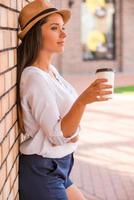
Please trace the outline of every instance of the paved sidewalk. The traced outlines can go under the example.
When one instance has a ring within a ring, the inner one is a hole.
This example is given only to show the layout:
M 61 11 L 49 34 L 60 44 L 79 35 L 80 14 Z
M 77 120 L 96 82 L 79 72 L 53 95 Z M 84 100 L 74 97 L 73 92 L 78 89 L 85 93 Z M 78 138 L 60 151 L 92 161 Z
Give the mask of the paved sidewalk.
M 113 100 L 110 100 L 106 102 L 99 102 L 91 104 L 86 107 L 86 111 L 82 119 L 81 124 L 82 128 L 80 137 L 79 146 L 75 155 L 75 164 L 71 174 L 72 178 L 76 184 L 81 190 L 85 195 L 87 200 L 134 200 L 134 96 L 119 94 L 121 95 L 115 95 Z M 76 84 L 76 88 L 79 92 L 84 88 L 88 81 L 85 77 L 85 80 L 84 77 L 77 79 L 79 77 L 66 77 L 69 81 Z M 128 76 L 128 84 L 133 84 L 134 79 L 130 79 Z M 123 82 L 123 78 L 117 83 Z

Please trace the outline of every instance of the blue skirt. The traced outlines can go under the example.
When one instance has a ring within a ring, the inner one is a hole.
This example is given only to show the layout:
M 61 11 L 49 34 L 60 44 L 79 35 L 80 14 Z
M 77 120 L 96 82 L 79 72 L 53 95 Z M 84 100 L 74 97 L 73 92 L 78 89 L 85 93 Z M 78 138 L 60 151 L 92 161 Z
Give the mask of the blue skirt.
M 20 154 L 19 161 L 19 194 L 20 200 L 66 200 L 68 199 L 66 193 L 66 188 L 73 184 L 73 183 L 69 177 L 72 168 L 74 163 L 73 153 L 61 158 L 45 158 L 37 154 L 29 155 Z

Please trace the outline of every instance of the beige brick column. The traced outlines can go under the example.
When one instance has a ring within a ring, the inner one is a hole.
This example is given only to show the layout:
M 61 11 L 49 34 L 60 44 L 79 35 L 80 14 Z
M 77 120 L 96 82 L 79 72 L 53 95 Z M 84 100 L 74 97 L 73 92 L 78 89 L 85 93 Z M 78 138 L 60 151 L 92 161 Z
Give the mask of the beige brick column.
M 20 135 L 18 132 L 17 116 L 16 97 L 16 71 L 17 67 L 16 50 L 18 41 L 17 39 L 18 19 L 18 15 L 21 9 L 24 5 L 29 2 L 25 0 L 0 0 L 0 200 L 15 200 L 19 199 L 18 192 L 18 160 Z

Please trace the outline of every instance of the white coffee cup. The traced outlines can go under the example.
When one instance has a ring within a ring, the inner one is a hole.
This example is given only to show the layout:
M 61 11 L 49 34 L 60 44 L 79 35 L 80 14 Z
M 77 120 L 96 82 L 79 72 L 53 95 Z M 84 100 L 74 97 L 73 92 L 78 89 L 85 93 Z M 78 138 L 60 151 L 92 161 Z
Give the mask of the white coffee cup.
M 99 79 L 107 79 L 108 81 L 103 84 L 113 85 L 112 86 L 112 88 L 108 89 L 104 89 L 107 90 L 111 90 L 112 92 L 112 94 L 110 94 L 104 95 L 104 97 L 112 99 L 113 98 L 114 86 L 114 81 L 115 73 L 113 69 L 111 68 L 99 68 L 101 69 L 97 69 L 96 72 L 96 78 Z

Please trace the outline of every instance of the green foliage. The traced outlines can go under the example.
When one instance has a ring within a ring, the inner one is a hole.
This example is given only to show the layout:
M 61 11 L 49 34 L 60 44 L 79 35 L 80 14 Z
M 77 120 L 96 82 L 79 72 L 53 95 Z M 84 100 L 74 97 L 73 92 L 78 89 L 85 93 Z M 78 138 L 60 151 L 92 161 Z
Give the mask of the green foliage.
M 134 94 L 134 86 L 124 86 L 122 87 L 117 87 L 114 89 L 114 93 L 130 93 Z

